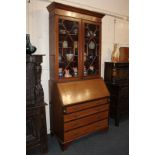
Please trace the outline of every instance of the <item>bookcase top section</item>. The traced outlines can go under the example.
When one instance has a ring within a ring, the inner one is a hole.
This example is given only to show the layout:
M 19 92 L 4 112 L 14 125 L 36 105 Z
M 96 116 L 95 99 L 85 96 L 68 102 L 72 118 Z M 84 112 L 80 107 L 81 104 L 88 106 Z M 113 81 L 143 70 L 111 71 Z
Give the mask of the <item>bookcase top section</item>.
M 48 11 L 51 12 L 55 9 L 60 9 L 70 11 L 79 13 L 88 15 L 93 16 L 100 18 L 104 17 L 105 15 L 105 14 L 97 12 L 84 9 L 80 8 L 67 5 L 55 2 L 52 3 L 48 6 L 47 7 Z
M 70 82 L 62 83 L 57 83 L 57 86 L 60 97 L 63 105 L 65 106 L 74 104 L 78 103 L 85 102 L 102 98 L 111 96 L 110 95 L 109 92 L 103 80 L 104 79 L 94 79 L 90 80 L 86 80 Z

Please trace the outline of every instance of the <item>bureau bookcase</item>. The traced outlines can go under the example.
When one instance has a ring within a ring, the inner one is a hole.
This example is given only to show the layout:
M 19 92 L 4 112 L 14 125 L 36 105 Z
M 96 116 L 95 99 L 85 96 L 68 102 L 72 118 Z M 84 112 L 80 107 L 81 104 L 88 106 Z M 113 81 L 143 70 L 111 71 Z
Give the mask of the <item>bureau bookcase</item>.
M 50 66 L 49 94 L 50 98 L 50 109 L 51 131 L 57 138 L 63 150 L 73 141 L 83 136 L 96 131 L 101 130 L 108 129 L 109 103 L 109 93 L 105 84 L 103 80 L 100 75 L 101 71 L 101 21 L 104 14 L 70 6 L 54 2 L 47 7 L 49 14 L 49 46 L 50 50 L 49 54 Z

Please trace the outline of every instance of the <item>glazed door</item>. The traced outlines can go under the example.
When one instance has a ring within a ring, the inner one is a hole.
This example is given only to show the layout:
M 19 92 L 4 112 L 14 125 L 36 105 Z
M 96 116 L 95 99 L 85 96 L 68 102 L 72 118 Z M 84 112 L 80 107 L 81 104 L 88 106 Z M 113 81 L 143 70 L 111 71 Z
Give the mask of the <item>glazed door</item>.
M 62 17 L 60 15 L 57 21 L 58 23 L 58 59 L 58 73 L 57 71 L 58 78 L 59 80 L 70 79 L 76 79 L 80 77 L 80 60 L 80 31 L 81 27 L 80 25 L 81 21 L 76 19 L 67 17 Z
M 84 20 L 82 25 L 83 27 L 84 40 L 83 45 L 83 76 L 86 78 L 98 77 L 100 76 L 101 54 L 100 55 L 101 47 L 101 28 L 100 23 L 96 23 L 87 21 Z

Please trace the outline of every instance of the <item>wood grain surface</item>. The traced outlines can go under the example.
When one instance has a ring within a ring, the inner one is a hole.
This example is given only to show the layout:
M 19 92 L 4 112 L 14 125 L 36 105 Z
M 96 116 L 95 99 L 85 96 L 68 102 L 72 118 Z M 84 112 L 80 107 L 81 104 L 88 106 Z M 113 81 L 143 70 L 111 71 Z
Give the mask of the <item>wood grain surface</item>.
M 72 104 L 83 102 L 84 102 L 96 99 L 107 97 L 110 95 L 108 90 L 103 80 L 101 79 L 94 79 L 90 80 L 86 80 L 78 81 L 63 83 L 57 83 L 57 85 L 61 98 L 63 105 L 66 106 Z

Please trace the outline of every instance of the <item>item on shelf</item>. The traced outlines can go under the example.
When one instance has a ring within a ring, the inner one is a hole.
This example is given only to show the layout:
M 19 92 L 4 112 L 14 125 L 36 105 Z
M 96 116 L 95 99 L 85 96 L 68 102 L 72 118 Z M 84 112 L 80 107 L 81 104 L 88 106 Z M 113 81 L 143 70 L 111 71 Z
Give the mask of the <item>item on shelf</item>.
M 92 31 L 88 31 L 87 33 L 87 37 L 89 37 L 93 35 L 93 32 Z
M 68 43 L 65 39 L 65 41 L 63 41 L 63 48 L 68 48 Z
M 60 63 L 62 59 L 62 57 L 59 53 L 58 61 L 59 60 Z
M 78 56 L 78 48 L 75 48 L 75 55 Z
M 91 65 L 89 68 L 91 71 L 94 71 L 94 66 Z
M 63 75 L 62 68 L 59 68 L 59 76 L 60 78 L 64 76 Z
M 85 51 L 84 53 L 84 63 L 86 61 L 87 57 L 87 55 Z
M 60 34 L 66 34 L 66 31 L 62 29 L 60 29 L 59 33 L 60 31 Z
M 94 57 L 93 55 L 89 55 L 89 60 L 91 60 L 92 61 Z
M 31 44 L 30 39 L 30 34 L 26 34 L 26 54 L 31 54 L 35 52 L 37 48 Z
M 77 67 L 73 67 L 74 75 L 76 78 L 78 74 L 77 71 Z
M 73 28 L 73 32 L 76 36 L 78 33 L 78 29 L 77 24 L 78 23 L 74 22 Z
M 90 41 L 88 47 L 89 45 L 89 49 L 95 49 L 95 42 L 94 41 Z
M 86 66 L 84 66 L 84 76 L 87 76 L 87 73 Z
M 78 29 L 76 27 L 74 30 L 74 34 L 77 34 L 78 33 Z
M 91 37 L 89 36 L 95 37 L 96 35 L 97 34 L 92 32 L 94 31 L 88 31 L 87 33 L 87 37 Z
M 65 69 L 65 77 L 68 77 L 66 78 L 71 77 L 73 76 L 69 73 L 69 69 Z
M 78 46 L 78 42 L 76 41 L 74 41 L 74 52 L 76 48 L 77 50 Z
M 92 64 L 89 68 L 88 72 L 89 74 L 93 74 L 95 70 L 94 71 L 94 66 Z
M 73 59 L 74 54 L 70 53 L 68 54 L 66 54 L 66 58 L 68 62 L 71 62 Z

